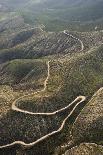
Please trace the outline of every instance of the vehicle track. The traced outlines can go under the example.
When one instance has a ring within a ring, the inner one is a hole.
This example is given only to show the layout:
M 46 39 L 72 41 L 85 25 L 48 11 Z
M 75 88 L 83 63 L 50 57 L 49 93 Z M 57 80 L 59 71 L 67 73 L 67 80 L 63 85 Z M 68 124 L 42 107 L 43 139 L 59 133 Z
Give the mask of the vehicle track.
M 70 35 L 67 31 L 66 33 L 66 30 L 64 30 L 63 33 L 66 34 L 66 35 L 71 37 L 76 40 L 80 42 L 81 46 L 81 50 L 79 51 L 83 51 L 84 49 L 84 45 L 82 41 L 83 40 L 79 40 L 81 39 L 74 37 L 71 33 Z
M 86 97 L 84 96 L 78 96 L 75 100 L 66 107 L 56 111 L 52 113 L 35 113 L 33 114 L 32 112 L 32 115 L 47 115 L 45 116 L 55 115 L 60 112 L 62 112 L 67 109 L 71 106 L 76 102 L 77 102 L 76 107 L 75 105 L 73 109 L 69 114 L 63 121 L 59 129 L 48 134 L 33 142 L 28 144 L 21 141 L 16 141 L 10 144 L 5 145 L 1 146 L 0 145 L 0 149 L 7 148 L 7 147 L 11 147 L 18 144 L 23 146 L 27 148 L 29 148 L 42 141 L 47 138 L 48 138 L 53 135 L 57 133 L 61 132 L 68 118 L 72 115 L 74 111 L 80 103 L 84 102 L 86 99 Z
M 48 138 L 53 135 L 57 133 L 61 132 L 64 127 L 65 124 L 68 119 L 73 113 L 75 109 L 76 109 L 78 105 L 86 100 L 86 97 L 84 96 L 79 96 L 72 102 L 67 106 L 63 108 L 58 110 L 51 113 L 35 113 L 31 112 L 18 108 L 17 103 L 18 105 L 18 102 L 26 97 L 31 96 L 29 95 L 34 95 L 38 93 L 43 92 L 46 90 L 49 77 L 50 77 L 50 62 L 49 60 L 47 64 L 48 68 L 48 71 L 46 80 L 44 82 L 44 88 L 42 90 L 38 90 L 37 92 L 31 94 L 25 95 L 15 100 L 12 104 L 12 110 L 18 112 L 27 114 L 32 115 L 42 115 L 40 116 L 44 115 L 47 116 L 59 114 L 57 113 L 62 112 L 64 111 L 74 104 L 74 103 L 78 102 L 77 103 L 72 110 L 68 115 L 63 121 L 61 125 L 58 129 L 58 130 L 52 132 L 44 136 L 33 142 L 28 144 L 23 142 L 24 141 L 16 141 L 10 144 L 5 145 L 1 146 L 0 145 L 0 149 L 7 148 L 7 147 L 11 147 L 18 144 L 23 146 L 27 148 L 29 148 L 42 141 L 47 138 Z M 65 34 L 72 37 L 77 40 L 80 41 L 81 45 L 81 50 L 85 49 L 84 48 L 84 46 L 81 40 L 75 37 L 70 34 L 67 33 L 65 29 L 64 31 L 64 35 Z

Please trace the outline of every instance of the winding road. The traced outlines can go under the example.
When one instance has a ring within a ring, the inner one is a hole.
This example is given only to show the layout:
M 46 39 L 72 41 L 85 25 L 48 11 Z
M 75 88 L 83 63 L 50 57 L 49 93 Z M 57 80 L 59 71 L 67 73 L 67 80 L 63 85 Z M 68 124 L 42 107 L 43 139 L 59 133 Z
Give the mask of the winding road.
M 67 30 L 64 30 L 63 33 L 67 35 L 80 42 L 81 46 L 81 50 L 79 51 L 83 51 L 84 49 L 84 45 L 82 41 L 83 40 L 79 40 L 81 39 L 75 37 L 71 34 L 68 33 Z
M 19 108 L 18 107 L 17 105 L 19 101 L 24 99 L 29 96 L 34 95 L 41 92 L 44 92 L 46 89 L 49 77 L 50 77 L 50 62 L 49 60 L 47 64 L 48 68 L 48 71 L 46 80 L 44 82 L 44 88 L 41 90 L 37 90 L 39 91 L 26 95 L 22 96 L 14 101 L 12 104 L 12 110 L 23 113 L 32 115 L 36 115 L 40 114 L 41 116 L 41 113 L 34 113 L 27 111 L 23 110 Z M 45 113 L 44 112 L 44 114 L 45 114 Z
M 27 114 L 32 115 L 42 115 L 40 116 L 44 115 L 47 116 L 59 114 L 57 113 L 62 112 L 69 108 L 69 107 L 74 105 L 74 107 L 73 107 L 71 112 L 68 115 L 63 121 L 61 125 L 58 129 L 58 130 L 52 132 L 48 134 L 33 142 L 28 144 L 23 142 L 24 141 L 16 141 L 10 144 L 5 145 L 1 146 L 0 145 L 0 149 L 7 148 L 7 147 L 11 147 L 18 144 L 23 146 L 27 148 L 29 148 L 42 141 L 47 138 L 48 138 L 53 135 L 57 133 L 61 132 L 65 124 L 68 119 L 73 113 L 74 111 L 77 107 L 77 106 L 86 100 L 86 97 L 84 96 L 79 96 L 72 102 L 67 106 L 63 108 L 58 110 L 51 113 L 35 113 L 23 110 L 23 109 L 18 108 L 18 102 L 26 97 L 31 96 L 29 95 L 34 95 L 38 93 L 43 92 L 46 90 L 49 77 L 50 77 L 50 62 L 49 60 L 47 64 L 48 68 L 48 71 L 46 80 L 44 82 L 44 88 L 42 90 L 38 90 L 38 91 L 31 94 L 25 95 L 15 100 L 12 104 L 12 110 L 18 112 Z M 77 38 L 76 38 L 70 34 L 67 33 L 65 29 L 64 32 L 64 33 L 69 36 L 70 36 L 79 41 L 80 41 L 81 45 L 81 50 L 85 49 L 84 48 L 84 46 L 81 40 Z M 75 104 L 76 102 L 76 106 Z

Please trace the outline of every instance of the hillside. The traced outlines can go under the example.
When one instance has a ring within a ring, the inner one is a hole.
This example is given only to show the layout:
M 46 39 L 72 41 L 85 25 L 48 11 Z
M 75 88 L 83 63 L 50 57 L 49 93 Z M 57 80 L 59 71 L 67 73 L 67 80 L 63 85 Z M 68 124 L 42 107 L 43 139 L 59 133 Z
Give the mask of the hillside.
M 47 85 L 47 89 L 46 92 L 41 92 L 37 94 L 26 96 L 20 100 L 18 100 L 17 107 L 24 110 L 35 113 L 36 112 L 52 112 L 56 110 L 64 107 L 68 105 L 72 100 L 76 98 L 79 94 L 87 96 L 89 100 L 94 93 L 101 87 L 103 82 L 102 79 L 103 73 L 102 68 L 103 46 L 100 47 L 95 49 L 93 49 L 83 54 L 78 54 L 74 57 L 69 60 L 64 59 L 63 65 L 62 63 L 58 61 L 58 63 L 55 61 L 50 62 L 50 77 Z M 7 144 L 4 142 L 12 142 L 12 139 L 18 140 L 19 136 L 23 138 L 19 138 L 26 142 L 32 142 L 35 137 L 35 140 L 41 135 L 40 132 L 32 137 L 31 138 L 32 132 L 38 133 L 36 132 L 37 128 L 39 131 L 43 131 L 42 134 L 44 135 L 49 132 L 53 130 L 52 126 L 51 125 L 53 121 L 53 127 L 54 125 L 56 130 L 61 123 L 61 122 L 64 118 L 67 113 L 63 114 L 63 118 L 61 118 L 61 114 L 56 117 L 57 118 L 53 117 L 50 118 L 45 116 L 46 117 L 40 116 L 36 117 L 29 115 L 31 116 L 21 113 L 15 112 L 10 109 L 11 105 L 9 100 L 8 111 L 4 110 L 6 111 L 5 116 L 2 112 L 1 124 L 2 128 L 2 131 L 1 144 Z M 85 103 L 81 105 L 83 106 L 79 106 L 68 121 L 68 126 L 71 126 L 77 116 L 86 103 Z M 66 135 L 63 137 L 68 137 L 68 130 L 66 130 L 64 135 Z M 6 126 L 10 126 L 9 127 L 8 133 L 5 129 Z M 42 123 L 44 123 L 45 121 L 45 130 L 43 130 L 43 126 Z M 10 136 L 9 136 L 11 132 L 11 130 L 16 131 Z M 18 120 L 17 121 L 14 127 L 13 126 L 15 120 Z M 53 147 L 55 145 L 51 144 L 49 149 Z M 57 81 L 59 84 L 59 88 L 58 90 L 58 86 Z M 48 121 L 50 122 L 51 120 L 50 126 L 49 125 Z M 18 127 L 19 126 L 18 130 L 14 130 Z M 25 129 L 25 137 L 24 134 L 24 127 Z M 57 145 L 58 143 L 58 139 L 56 143 Z M 47 123 L 48 125 L 48 131 L 47 128 Z M 36 122 L 38 124 L 35 126 Z M 80 135 L 76 133 L 76 135 L 78 135 L 79 136 Z M 17 133 L 18 135 L 16 138 Z M 55 106 L 52 105 L 55 104 Z M 38 126 L 38 128 L 35 127 Z M 94 64 L 95 61 L 95 66 Z M 11 122 L 9 121 L 12 120 Z M 38 153 L 38 148 L 37 151 Z
M 92 0 L 48 0 L 38 1 L 29 0 L 31 1 L 24 0 L 20 1 L 14 0 L 0 0 L 0 155 L 83 155 L 103 155 L 103 100 L 103 32 L 102 28 L 103 20 L 102 10 L 103 4 L 102 0 L 96 0 L 95 2 Z
M 16 60 L 6 63 L 3 64 L 0 69 L 0 83 L 3 84 L 8 84 L 13 86 L 16 85 L 20 85 L 18 86 L 22 88 L 20 89 L 24 89 L 26 86 L 26 89 L 30 87 L 32 88 L 33 87 L 38 87 L 42 86 L 42 82 L 43 82 L 46 76 L 47 68 L 46 63 L 41 61 L 31 60 L 26 60 L 22 59 L 24 60 Z
M 89 154 L 98 155 L 102 155 L 103 153 L 103 147 L 102 146 L 90 143 L 82 143 L 84 144 L 79 145 L 81 146 L 75 147 L 73 149 L 66 151 L 64 155 L 78 155 L 76 154 L 81 155 L 83 152 L 84 155 L 88 155 L 86 154 L 91 155 Z
M 49 97 L 43 97 L 43 93 L 42 95 L 42 99 L 41 101 L 41 97 L 35 100 L 35 97 L 30 99 L 30 102 L 29 100 L 25 101 L 23 100 L 24 103 L 20 102 L 23 104 L 19 104 L 20 108 L 25 109 L 29 111 L 31 111 L 31 105 L 30 107 L 31 103 L 33 107 L 32 112 L 38 112 L 38 111 L 35 111 L 35 104 L 39 105 L 40 106 L 39 111 L 40 112 L 43 112 L 43 106 L 48 106 L 47 110 L 50 111 L 58 110 L 57 109 L 58 107 L 61 108 L 65 105 L 66 107 L 68 103 L 68 102 L 72 101 L 77 96 L 80 94 L 88 97 L 88 99 L 99 89 L 103 82 L 102 78 L 103 74 L 102 65 L 103 65 L 102 60 L 103 55 L 102 54 L 103 47 L 101 45 L 101 47 L 94 50 L 94 49 L 84 54 L 80 54 L 80 55 L 76 57 L 76 56 L 69 60 L 65 60 L 62 65 L 60 62 L 56 63 L 55 61 L 50 63 L 50 68 L 51 68 L 50 72 L 50 76 L 47 87 L 47 93 L 52 92 L 55 94 Z M 56 102 L 55 107 L 53 106 L 54 107 L 49 106 L 51 105 Z M 57 91 L 59 87 L 59 90 L 56 94 L 55 91 L 56 89 Z M 49 107 L 54 109 L 48 109 Z M 95 66 L 94 64 L 95 61 Z M 47 104 L 46 102 L 47 100 Z
M 75 52 L 79 52 L 79 51 L 81 47 L 80 42 L 73 38 L 68 35 L 64 34 L 64 32 L 55 33 L 53 32 L 51 33 L 43 31 L 41 28 L 30 28 L 29 26 L 29 28 L 18 30 L 20 29 L 16 28 L 14 29 L 18 31 L 17 32 L 10 29 L 9 30 L 9 35 L 7 31 L 3 31 L 1 34 L 0 39 L 1 40 L 0 45 L 1 50 L 0 55 L 0 62 L 5 62 L 9 60 L 18 59 L 31 59 L 38 58 L 46 56 L 55 55 L 59 56 L 60 54 L 62 55 L 67 53 L 68 54 Z M 5 36 L 8 34 L 8 37 Z
M 75 140 L 79 142 L 81 141 L 90 142 L 102 143 L 100 144 L 102 144 L 103 135 L 102 134 L 103 128 L 102 124 L 103 110 L 102 105 L 103 105 L 102 101 L 103 101 L 102 97 L 103 95 L 103 89 L 101 88 L 93 97 L 90 101 L 85 107 L 82 111 L 81 113 L 76 120 L 76 121 L 73 126 L 73 130 L 72 130 L 74 142 Z M 82 125 L 82 126 L 80 125 L 81 123 Z M 83 119 L 83 124 L 82 122 Z
M 95 93 L 90 101 L 86 105 L 78 116 L 73 124 L 71 131 L 71 143 L 67 144 L 68 145 L 61 146 L 61 150 L 59 147 L 55 152 L 55 155 L 62 154 L 62 152 L 66 152 L 63 154 L 68 155 L 76 155 L 76 153 L 80 154 L 84 153 L 84 155 L 86 155 L 86 153 L 96 155 L 100 154 L 101 155 L 103 154 L 103 146 L 102 148 L 103 140 L 102 130 L 103 132 L 102 120 L 103 110 L 102 105 L 103 88 L 101 88 Z M 101 146 L 98 145 L 101 144 Z M 71 147 L 74 146 L 73 148 Z M 70 148 L 72 149 L 69 149 Z

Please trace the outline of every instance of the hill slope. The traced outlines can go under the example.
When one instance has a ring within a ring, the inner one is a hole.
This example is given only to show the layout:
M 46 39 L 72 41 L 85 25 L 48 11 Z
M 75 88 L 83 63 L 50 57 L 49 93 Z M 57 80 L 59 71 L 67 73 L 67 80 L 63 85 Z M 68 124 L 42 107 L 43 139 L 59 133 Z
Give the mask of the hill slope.
M 24 23 L 24 21 L 20 19 L 17 27 L 16 23 L 12 28 L 12 20 L 1 21 L 0 23 L 4 29 L 0 33 L 0 103 L 0 126 L 1 130 L 0 145 L 11 143 L 16 140 L 20 140 L 29 143 L 35 141 L 45 135 L 59 128 L 63 120 L 71 111 L 73 107 L 63 113 L 63 112 L 55 116 L 34 116 L 30 114 L 36 112 L 53 112 L 70 104 L 77 96 L 82 95 L 87 97 L 87 100 L 78 106 L 76 106 L 71 116 L 68 120 L 61 133 L 48 138 L 48 140 L 37 146 L 33 147 L 29 150 L 22 149 L 17 147 L 10 148 L 9 153 L 16 154 L 20 151 L 20 155 L 24 153 L 29 155 L 34 154 L 35 147 L 37 147 L 37 152 L 35 151 L 36 155 L 41 153 L 44 149 L 46 155 L 54 151 L 55 147 L 71 139 L 70 132 L 72 127 L 73 138 L 76 143 L 86 142 L 85 141 L 102 143 L 102 120 L 101 122 L 102 114 L 102 92 L 97 93 L 96 97 L 94 96 L 92 100 L 88 103 L 94 93 L 103 86 L 103 44 L 102 46 L 103 38 L 103 31 L 83 32 L 62 31 L 57 33 L 55 32 L 47 32 L 40 28 L 34 28 Z M 15 111 L 11 108 L 13 103 L 16 103 L 17 108 L 28 111 L 29 113 L 23 113 L 19 111 Z M 1 149 L 0 154 L 7 154 L 9 149 Z M 84 121 L 85 127 L 78 124 Z M 15 23 L 15 16 L 13 20 Z M 96 136 L 100 137 L 98 140 Z M 80 47 L 84 45 L 84 48 Z M 97 127 L 96 124 L 100 124 Z M 84 108 L 82 112 L 80 111 Z
M 102 143 L 103 137 L 103 131 L 102 133 L 103 129 L 102 121 L 103 113 L 103 88 L 101 88 L 93 97 L 90 101 L 85 107 L 80 114 L 76 120 L 76 121 L 73 126 L 73 132 L 72 130 L 74 140 L 78 141 L 79 142 L 83 141 L 88 142 L 93 142 L 100 143 L 100 140 Z
M 103 147 L 102 146 L 90 143 L 84 143 L 80 145 L 71 149 L 71 150 L 66 151 L 64 155 L 78 155 L 76 154 L 81 155 L 83 154 L 86 155 L 88 154 L 89 155 L 91 154 L 96 155 L 103 155 Z

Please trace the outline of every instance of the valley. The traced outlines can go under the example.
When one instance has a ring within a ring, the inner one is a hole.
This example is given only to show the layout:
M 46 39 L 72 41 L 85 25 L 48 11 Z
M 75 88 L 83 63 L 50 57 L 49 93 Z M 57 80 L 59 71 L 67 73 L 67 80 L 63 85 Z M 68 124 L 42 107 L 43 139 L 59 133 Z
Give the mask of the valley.
M 17 0 L 6 0 L 4 1 L 0 0 L 0 155 L 83 155 L 103 155 L 103 102 L 103 33 L 102 18 L 103 18 L 102 11 L 102 0 L 94 1 L 75 0 L 71 1 L 63 0 L 59 2 L 53 0 L 35 1 L 31 0 L 28 2 L 27 0 L 18 2 Z

